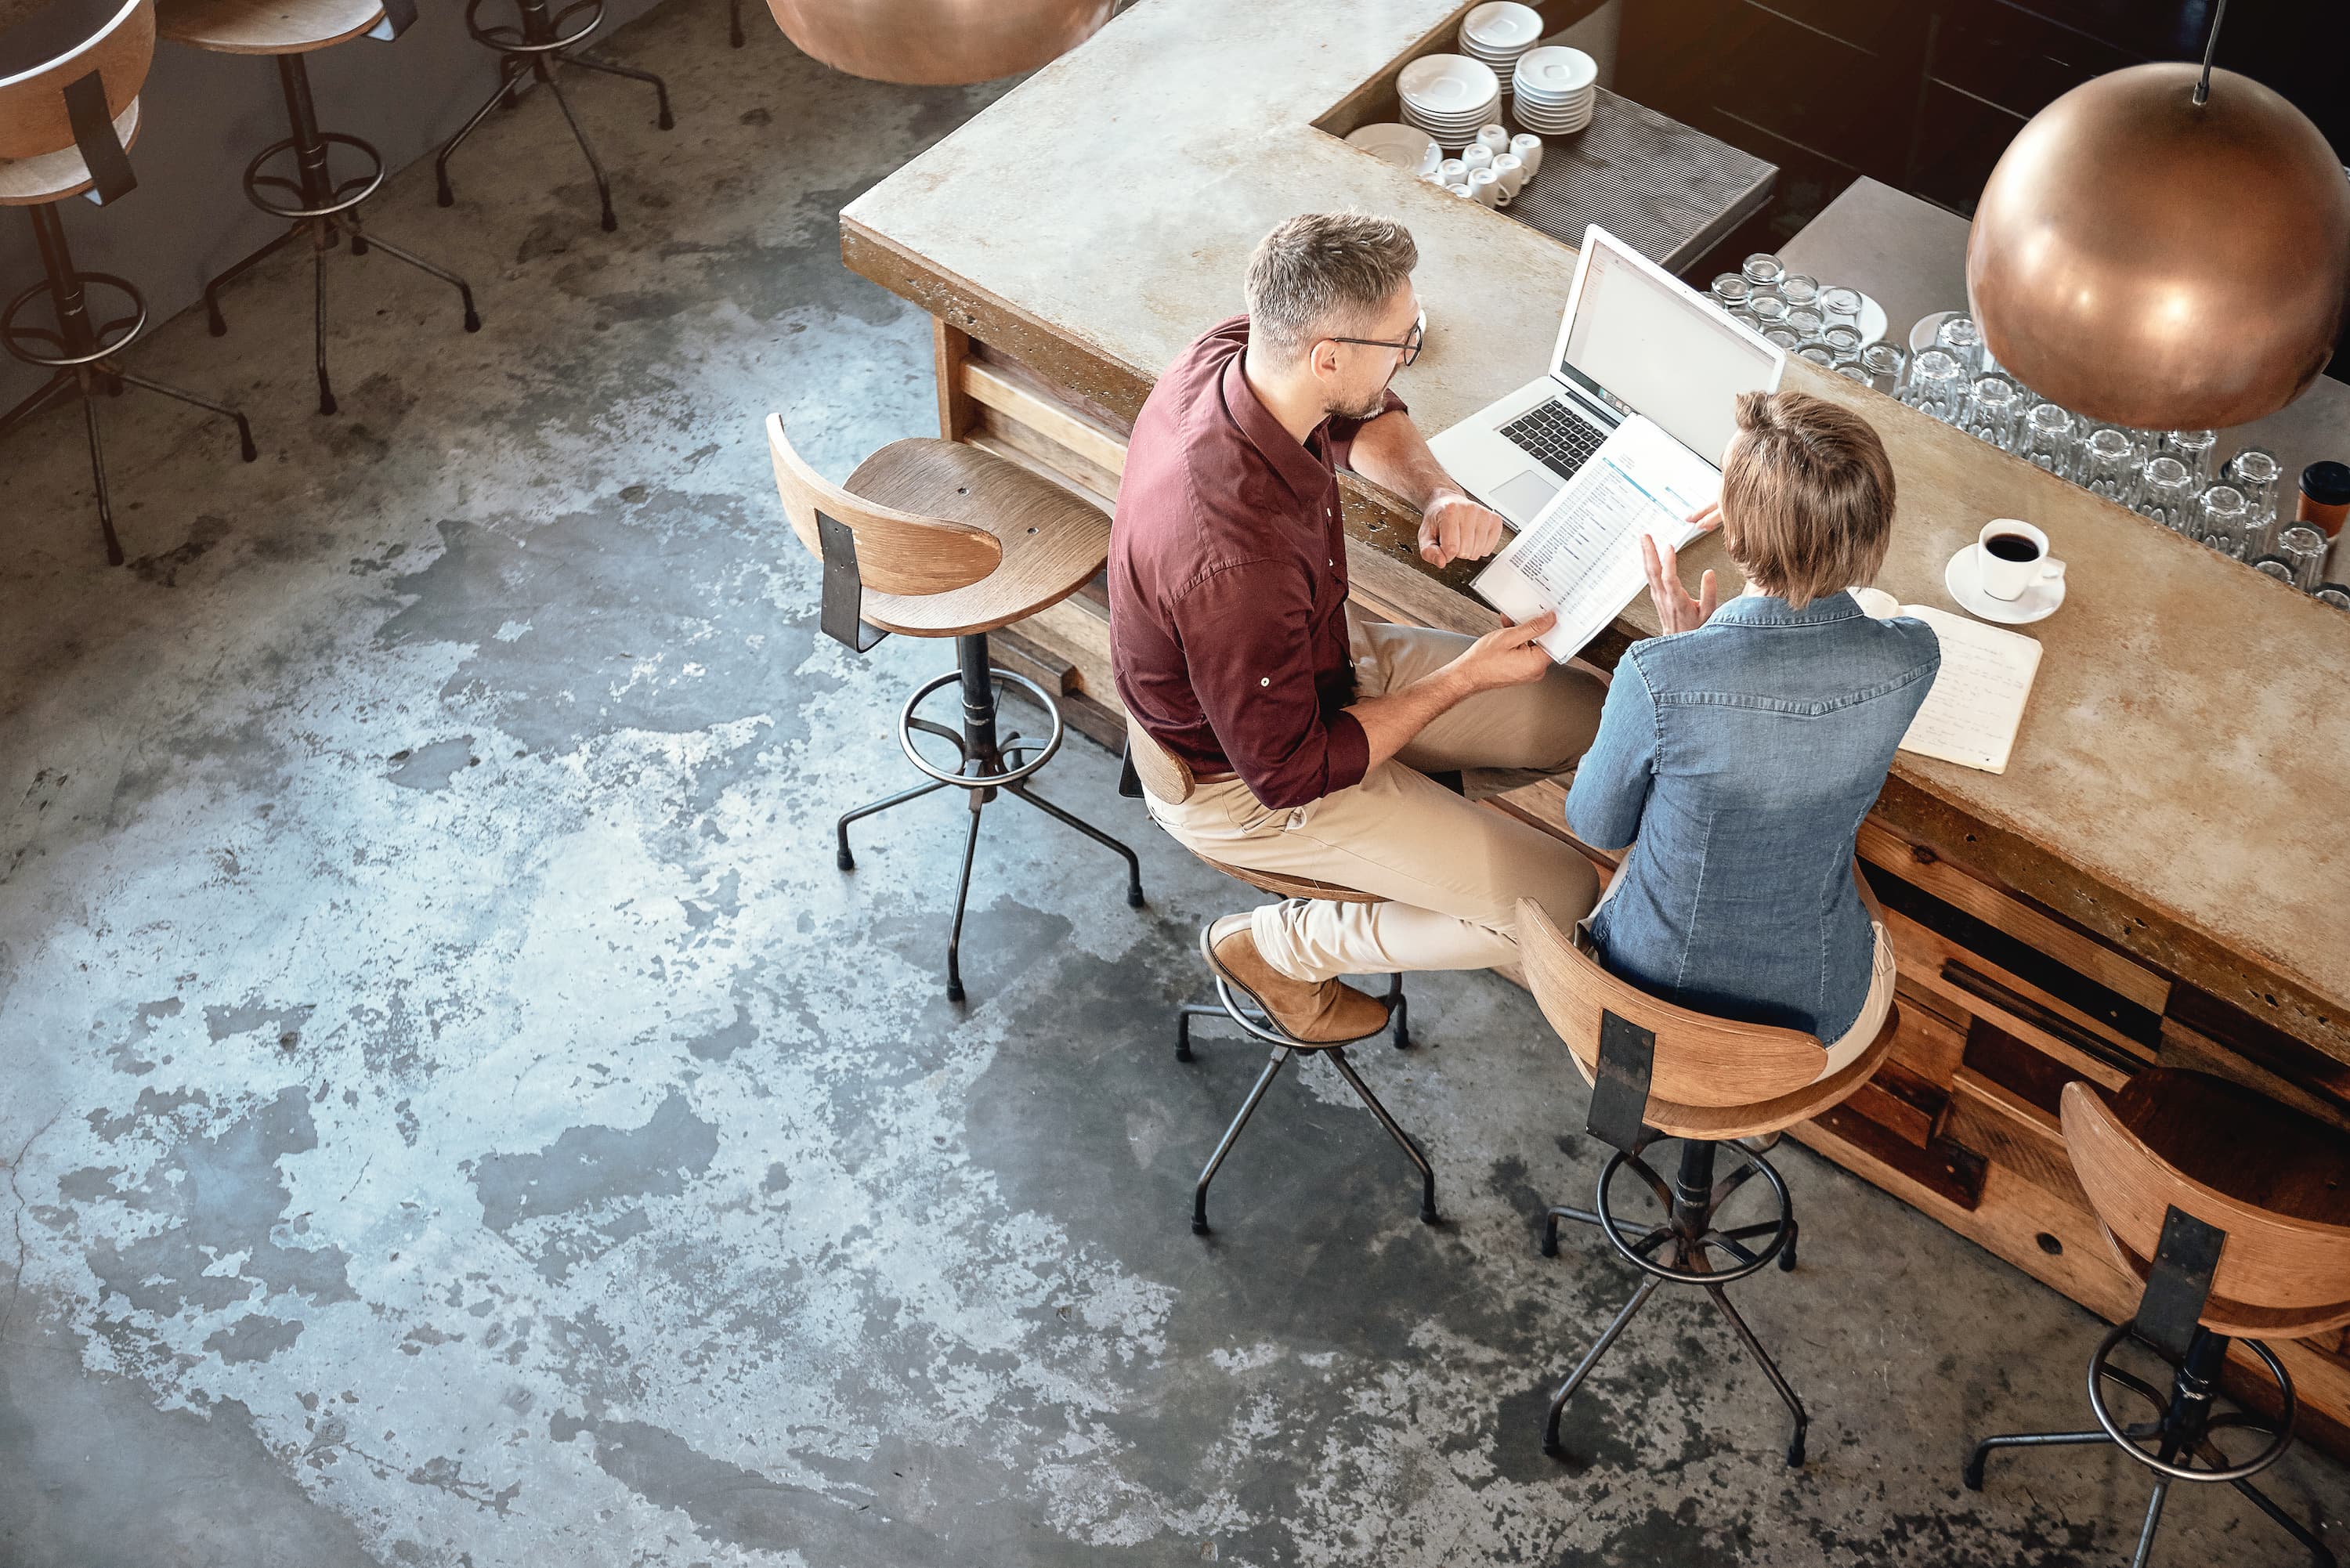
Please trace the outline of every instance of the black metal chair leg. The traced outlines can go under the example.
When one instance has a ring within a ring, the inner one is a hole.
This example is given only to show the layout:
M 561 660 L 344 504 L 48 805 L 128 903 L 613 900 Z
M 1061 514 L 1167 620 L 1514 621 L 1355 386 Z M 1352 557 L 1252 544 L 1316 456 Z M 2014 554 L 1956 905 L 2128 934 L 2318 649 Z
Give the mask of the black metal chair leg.
M 2303 1525 L 2249 1480 L 2240 1480 L 2231 1483 L 2235 1490 L 2296 1540 L 2310 1554 L 2314 1568 L 2338 1568 L 2336 1555 L 2314 1532 Z
M 1633 1295 L 1568 1376 L 1552 1400 L 1547 1413 L 1543 1445 L 1544 1454 L 1561 1458 L 1565 1452 L 1560 1435 L 1561 1416 L 1570 1398 L 1661 1282 L 1660 1278 L 1645 1275 Z
M 101 368 L 126 384 L 178 400 L 231 420 L 236 427 L 240 437 L 241 460 L 247 462 L 256 462 L 258 453 L 246 416 L 237 410 L 190 392 L 124 370 L 110 361 L 103 361 Z
M 852 822 L 887 811 L 898 805 L 947 787 L 943 782 L 933 781 L 901 791 L 844 814 L 837 821 L 837 864 L 842 871 L 855 870 L 856 865 L 848 842 L 847 828 Z
M 1006 792 L 1025 801 L 1057 820 L 1118 854 L 1127 863 L 1128 872 L 1128 904 L 1133 908 L 1143 908 L 1145 901 L 1139 873 L 1139 858 L 1129 846 L 1087 822 L 1033 793 L 1025 784 L 1013 784 L 1003 786 Z
M 744 47 L 746 40 L 742 19 L 742 0 L 729 0 L 730 47 L 739 48 Z
M 1191 1226 L 1194 1235 L 1208 1235 L 1211 1231 L 1207 1219 L 1206 1201 L 1209 1186 L 1272 1084 L 1292 1054 L 1291 1047 L 1275 1047 L 1265 1068 L 1262 1071 L 1234 1120 L 1228 1127 L 1204 1168 L 1195 1186 L 1194 1207 Z
M 1436 1206 L 1433 1168 L 1415 1140 L 1399 1125 L 1357 1072 L 1342 1048 L 1331 1048 L 1324 1054 L 1420 1172 L 1424 1181 L 1419 1219 L 1431 1225 L 1440 1222 Z
M 983 792 L 972 791 L 969 796 L 970 822 L 958 884 L 947 954 L 949 981 L 947 994 L 950 1002 L 960 1003 L 966 998 L 959 970 L 959 947 L 981 822 Z
M 657 92 L 659 110 L 658 128 L 667 130 L 675 127 L 664 83 L 660 78 L 650 72 L 595 58 L 584 54 L 569 54 L 563 57 L 565 63 L 621 78 L 641 81 L 653 86 Z
M 1399 1050 L 1409 1048 L 1411 1044 L 1409 1024 L 1409 1001 L 1404 992 L 1402 972 L 1396 972 L 1389 977 L 1389 986 L 1387 997 L 1394 1046 Z
M 375 235 L 362 234 L 355 210 L 344 215 L 354 242 L 355 254 L 362 244 L 454 286 L 460 293 L 463 305 L 464 330 L 470 333 L 480 331 L 481 322 L 470 286 L 462 276 Z
M 1558 1253 L 1558 1222 L 1564 1219 L 1597 1228 L 1604 1228 L 1604 1222 L 1599 1215 L 1593 1211 L 1566 1206 L 1553 1206 L 1546 1210 L 1540 1251 L 1544 1257 L 1555 1257 Z
M 267 258 L 309 232 L 309 224 L 306 222 L 296 223 L 206 283 L 203 292 L 210 335 L 224 337 L 229 329 L 219 306 L 220 291 Z
M 2131 1563 L 2131 1568 L 2145 1568 L 2148 1563 L 2170 1482 L 2169 1477 L 2157 1475 L 2139 1540 Z
M 1787 1406 L 1794 1420 L 1794 1433 L 1786 1452 L 1786 1464 L 1791 1468 L 1799 1468 L 1804 1463 L 1808 1417 L 1803 1403 L 1721 1286 L 1706 1286 L 1707 1293 Z
M 102 450 L 99 405 L 91 394 L 85 370 L 78 378 L 97 502 L 105 549 L 109 566 L 122 566 L 125 558 L 113 523 Z
M 1982 1438 L 1971 1452 L 1962 1472 L 1963 1484 L 1970 1490 L 1981 1491 L 1984 1482 L 1984 1468 L 1990 1453 L 1998 1449 L 2069 1446 L 2111 1442 L 2109 1435 L 2101 1430 L 2025 1434 L 2004 1434 Z
M 1188 1063 L 1196 1059 L 1191 1046 L 1190 1021 L 1195 1017 L 1209 1018 L 1222 1018 L 1226 1016 L 1222 1007 L 1211 1004 L 1184 1004 L 1179 1008 L 1176 1060 Z
M 330 382 L 326 356 L 326 327 L 325 261 L 329 252 L 328 234 L 321 234 L 314 249 L 314 364 L 319 396 L 320 415 L 333 415 L 338 410 Z
M 448 178 L 447 168 L 450 157 L 502 103 L 509 102 L 515 77 L 525 68 L 511 57 L 503 57 L 500 62 L 500 83 L 493 92 L 439 151 L 435 161 L 437 203 L 444 208 L 454 205 L 453 189 Z
M 598 189 L 601 204 L 601 227 L 608 233 L 617 230 L 617 219 L 612 204 L 608 180 L 600 162 L 549 67 L 542 60 L 537 67 L 539 79 L 548 88 L 588 163 Z

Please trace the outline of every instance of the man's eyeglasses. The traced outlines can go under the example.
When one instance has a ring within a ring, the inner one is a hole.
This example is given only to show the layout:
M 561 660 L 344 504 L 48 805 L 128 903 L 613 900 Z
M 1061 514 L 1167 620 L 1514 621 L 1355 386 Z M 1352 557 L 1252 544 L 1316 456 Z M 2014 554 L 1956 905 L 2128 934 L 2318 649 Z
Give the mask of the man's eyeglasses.
M 1400 351 L 1400 365 L 1407 368 L 1416 360 L 1424 341 L 1426 324 L 1426 311 L 1422 310 L 1407 336 L 1402 340 L 1385 340 L 1342 337 L 1330 338 L 1329 341 L 1386 348 Z

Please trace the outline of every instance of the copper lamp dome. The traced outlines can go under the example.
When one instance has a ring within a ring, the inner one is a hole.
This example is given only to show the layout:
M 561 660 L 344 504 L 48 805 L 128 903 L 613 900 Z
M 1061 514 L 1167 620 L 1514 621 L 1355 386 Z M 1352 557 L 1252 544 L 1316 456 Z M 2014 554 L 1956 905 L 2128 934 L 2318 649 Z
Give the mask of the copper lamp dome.
M 1966 263 L 1970 302 L 1993 356 L 2036 394 L 2101 421 L 2146 429 L 2223 428 L 2258 419 L 2288 404 L 2310 385 L 2331 357 L 2350 277 L 2350 181 L 2322 132 L 2282 96 L 2243 76 L 2209 67 L 2189 63 L 2145 64 L 2095 78 L 2054 100 L 2016 135 L 1988 180 L 1971 226 Z

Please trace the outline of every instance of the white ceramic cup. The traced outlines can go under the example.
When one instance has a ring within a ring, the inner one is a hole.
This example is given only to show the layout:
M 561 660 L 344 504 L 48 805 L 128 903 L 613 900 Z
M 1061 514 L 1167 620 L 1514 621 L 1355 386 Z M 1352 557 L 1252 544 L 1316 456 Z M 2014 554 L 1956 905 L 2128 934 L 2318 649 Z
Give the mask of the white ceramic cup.
M 1472 142 L 1463 150 L 1461 156 L 1465 166 L 1472 171 L 1479 169 L 1490 168 L 1493 156 L 1492 151 L 1482 143 Z
M 1515 199 L 1523 188 L 1526 173 L 1522 161 L 1513 153 L 1503 153 L 1496 156 L 1492 167 L 1503 189 L 1505 203 Z
M 1448 186 L 1466 183 L 1468 170 L 1462 160 L 1457 157 L 1444 159 L 1439 166 L 1439 175 L 1441 182 Z
M 1532 133 L 1521 133 L 1511 139 L 1510 151 L 1523 161 L 1526 179 L 1530 180 L 1535 175 L 1542 162 L 1544 144 L 1540 137 Z
M 1497 208 L 1504 204 L 1500 181 L 1491 167 L 1471 170 L 1469 180 L 1469 187 L 1473 198 L 1482 205 Z
M 2033 586 L 2062 579 L 2066 564 L 2050 556 L 2048 536 L 2039 528 L 2017 519 L 1995 518 L 1982 526 L 1978 538 L 1977 565 L 1979 582 L 1985 595 L 2002 601 L 2013 601 Z M 1993 540 L 2002 540 L 2005 555 L 1993 552 Z
M 1511 151 L 1511 137 L 1506 129 L 1499 123 L 1490 123 L 1480 128 L 1477 133 L 1477 141 L 1497 157 L 1503 153 Z
M 1464 182 L 1448 184 L 1447 189 L 1456 197 L 1473 200 L 1475 195 L 1470 185 Z

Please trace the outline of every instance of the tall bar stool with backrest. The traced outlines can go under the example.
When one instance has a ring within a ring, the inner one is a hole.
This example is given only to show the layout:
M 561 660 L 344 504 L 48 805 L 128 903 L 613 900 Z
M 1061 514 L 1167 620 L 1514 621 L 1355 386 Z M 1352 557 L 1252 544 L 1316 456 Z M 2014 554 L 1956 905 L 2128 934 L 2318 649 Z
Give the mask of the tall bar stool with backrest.
M 2065 1085 L 2061 1096 L 2062 1128 L 2073 1167 L 2119 1262 L 2146 1286 L 2134 1317 L 2109 1331 L 2090 1360 L 2087 1388 L 2095 1430 L 1991 1436 L 1974 1447 L 1962 1476 L 1970 1490 L 1982 1490 L 1985 1461 L 1994 1449 L 2111 1443 L 2153 1472 L 2153 1488 L 2132 1565 L 2147 1564 L 2171 1482 L 2228 1483 L 2291 1534 L 2322 1568 L 2334 1568 L 2334 1553 L 2250 1480 L 2279 1459 L 2291 1444 L 2296 1400 L 2291 1376 L 2265 1341 L 2304 1337 L 2350 1324 L 2350 1137 L 2230 1081 L 2178 1069 L 2143 1070 L 2111 1096 L 2080 1080 Z M 2241 1338 L 2273 1383 L 2277 1417 L 2213 1410 L 2230 1338 Z M 2134 1338 L 2170 1367 L 2168 1393 L 2111 1362 L 2116 1350 Z M 2108 1383 L 2147 1402 L 2154 1418 L 2126 1424 L 2108 1406 Z M 2214 1438 L 2236 1430 L 2268 1441 L 2249 1458 L 2232 1459 Z
M 435 161 L 438 202 L 444 207 L 454 205 L 454 192 L 448 175 L 448 159 L 497 106 L 512 106 L 535 85 L 544 85 L 557 104 L 588 163 L 598 191 L 603 231 L 617 229 L 608 178 L 556 80 L 556 67 L 568 65 L 648 83 L 657 90 L 659 128 L 667 130 L 675 128 L 664 84 L 657 75 L 577 53 L 603 20 L 604 0 L 577 0 L 552 11 L 547 0 L 515 0 L 518 16 L 516 23 L 485 25 L 479 20 L 478 11 L 490 0 L 467 0 L 464 23 L 474 40 L 500 55 L 500 85 L 438 152 Z
M 326 357 L 325 258 L 347 233 L 353 255 L 377 249 L 457 288 L 463 303 L 464 330 L 477 332 L 482 325 L 465 279 L 362 230 L 359 210 L 386 177 L 383 159 L 372 145 L 354 136 L 320 130 L 306 63 L 307 54 L 362 36 L 390 42 L 416 17 L 412 0 L 159 0 L 158 23 L 162 36 L 190 47 L 222 54 L 275 57 L 292 133 L 253 157 L 243 176 L 246 196 L 261 211 L 288 222 L 289 228 L 205 284 L 204 299 L 211 333 L 217 337 L 228 330 L 218 299 L 222 289 L 278 250 L 305 236 L 311 238 L 314 265 L 314 357 L 321 414 L 337 412 Z M 340 176 L 331 166 L 338 150 L 349 166 Z
M 1191 1023 L 1195 1018 L 1225 1019 L 1259 1042 L 1273 1047 L 1270 1057 L 1196 1182 L 1191 1223 L 1195 1235 L 1210 1234 L 1206 1208 L 1208 1188 L 1280 1071 L 1298 1052 L 1322 1052 L 1414 1165 L 1422 1178 L 1421 1220 L 1438 1224 L 1432 1167 L 1421 1148 L 1377 1098 L 1347 1055 L 1347 1047 L 1391 1030 L 1396 1048 L 1409 1047 L 1408 1005 L 1399 971 L 1390 977 L 1386 1019 L 1379 1030 L 1343 1042 L 1306 1042 L 1288 1033 L 1266 1012 L 1238 995 L 1220 973 L 1214 976 L 1218 1002 L 1183 1004 L 1178 1012 L 1176 1059 L 1192 1063 Z M 1134 799 L 1146 794 L 1172 805 L 1188 800 L 1197 785 L 1187 764 L 1129 719 L 1127 760 L 1120 792 Z M 1366 904 L 1384 902 L 1375 896 L 1317 879 L 1279 875 L 1226 864 L 1192 852 L 1215 870 L 1278 898 Z
M 854 868 L 848 825 L 950 785 L 965 790 L 970 817 L 947 950 L 948 997 L 961 1002 L 960 943 L 983 807 L 1005 791 L 1119 855 L 1127 862 L 1128 905 L 1144 904 L 1138 860 L 1130 847 L 1030 790 L 1029 782 L 1058 751 L 1066 732 L 1058 704 L 1040 685 L 1013 672 L 991 670 L 987 633 L 1065 599 L 1093 576 L 1106 560 L 1109 522 L 1097 509 L 1013 462 L 974 446 L 927 437 L 897 441 L 871 454 L 841 487 L 823 479 L 790 446 L 779 416 L 769 415 L 765 428 L 783 508 L 796 535 L 824 566 L 820 624 L 825 634 L 862 653 L 889 633 L 956 640 L 959 668 L 916 689 L 901 711 L 897 733 L 904 754 L 927 782 L 847 812 L 837 823 L 837 861 L 844 872 Z M 997 684 L 1009 682 L 1045 710 L 1050 730 L 1041 742 L 998 732 Z M 960 686 L 962 723 L 959 731 L 919 716 L 920 704 L 947 686 Z M 921 753 L 915 734 L 933 735 L 957 748 L 951 770 Z
M 1592 1090 L 1586 1131 L 1617 1148 L 1597 1179 L 1594 1210 L 1554 1206 L 1546 1211 L 1541 1251 L 1555 1257 L 1561 1219 L 1596 1227 L 1622 1257 L 1647 1276 L 1554 1397 L 1544 1423 L 1544 1451 L 1562 1455 L 1561 1417 L 1568 1401 L 1656 1290 L 1669 1282 L 1703 1289 L 1785 1403 L 1794 1420 L 1785 1460 L 1791 1468 L 1804 1464 L 1808 1417 L 1801 1400 L 1728 1297 L 1726 1286 L 1776 1263 L 1784 1272 L 1796 1266 L 1798 1228 L 1786 1183 L 1762 1155 L 1738 1145 L 1816 1116 L 1856 1092 L 1884 1061 L 1898 1028 L 1898 1008 L 1890 1009 L 1876 1038 L 1843 1068 L 1823 1078 L 1826 1049 L 1816 1037 L 1794 1030 L 1738 1023 L 1663 1002 L 1607 971 L 1580 925 L 1571 940 L 1536 904 L 1521 900 L 1519 935 L 1527 978 L 1539 1004 Z M 1638 1177 L 1659 1207 L 1656 1218 L 1635 1225 L 1617 1214 L 1610 1193 L 1617 1175 L 1628 1170 Z M 1770 1219 L 1723 1226 L 1721 1214 L 1742 1187 L 1758 1175 L 1776 1202 Z M 1645 1151 L 1658 1139 L 1680 1140 L 1679 1168 L 1669 1184 L 1646 1159 Z M 1726 1145 L 1742 1163 L 1725 1176 L 1716 1176 L 1716 1155 Z
M 77 389 L 82 405 L 101 529 L 109 563 L 120 566 L 125 558 L 113 523 L 94 390 L 136 386 L 222 415 L 236 424 L 244 462 L 258 457 L 246 419 L 233 408 L 124 371 L 117 358 L 144 328 L 147 307 L 135 286 L 117 275 L 76 270 L 56 205 L 82 193 L 103 205 L 135 188 L 127 151 L 141 130 L 140 90 L 152 58 L 156 33 L 152 0 L 130 0 L 111 5 L 60 4 L 9 30 L 0 55 L 0 204 L 26 208 L 44 265 L 45 279 L 16 295 L 0 312 L 0 343 L 15 358 L 52 371 L 46 383 L 0 419 L 2 436 L 68 389 Z M 53 324 L 37 326 L 26 312 L 46 295 Z M 88 296 L 94 286 L 119 314 L 94 317 Z

